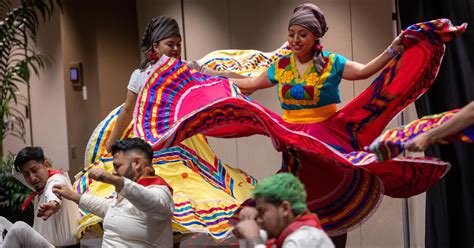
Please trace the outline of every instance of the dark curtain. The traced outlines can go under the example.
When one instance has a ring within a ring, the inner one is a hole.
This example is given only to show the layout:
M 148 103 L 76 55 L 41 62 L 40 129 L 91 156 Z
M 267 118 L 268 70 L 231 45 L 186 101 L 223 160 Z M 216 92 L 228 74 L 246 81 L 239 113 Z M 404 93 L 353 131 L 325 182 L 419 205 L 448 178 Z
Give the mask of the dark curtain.
M 403 29 L 414 23 L 440 18 L 449 18 L 456 25 L 466 22 L 470 25 L 465 33 L 446 45 L 446 53 L 439 73 L 433 85 L 427 93 L 416 102 L 416 106 L 419 116 L 429 115 L 464 106 L 474 99 L 474 0 L 401 0 L 398 5 Z M 426 230 L 425 241 L 426 247 L 454 248 L 463 247 L 474 248 L 474 144 L 456 144 L 433 147 L 427 151 L 427 155 L 440 158 L 451 163 L 452 167 L 443 180 L 427 193 L 426 220 Z

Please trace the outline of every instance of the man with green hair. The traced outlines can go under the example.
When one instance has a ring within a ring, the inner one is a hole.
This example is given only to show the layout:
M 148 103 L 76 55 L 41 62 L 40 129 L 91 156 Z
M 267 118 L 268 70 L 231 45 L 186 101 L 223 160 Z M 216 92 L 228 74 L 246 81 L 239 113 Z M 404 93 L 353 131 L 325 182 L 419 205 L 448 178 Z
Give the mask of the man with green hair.
M 281 247 L 285 248 L 296 247 L 301 247 L 305 248 L 314 247 L 335 247 L 330 239 L 322 229 L 319 220 L 316 215 L 309 212 L 306 203 L 306 193 L 303 185 L 294 175 L 287 173 L 281 173 L 269 177 L 259 183 L 253 193 L 256 207 L 245 207 L 240 214 L 240 222 L 235 229 L 237 236 L 246 241 L 241 242 L 241 246 L 252 247 Z M 266 235 L 269 239 L 265 245 Z

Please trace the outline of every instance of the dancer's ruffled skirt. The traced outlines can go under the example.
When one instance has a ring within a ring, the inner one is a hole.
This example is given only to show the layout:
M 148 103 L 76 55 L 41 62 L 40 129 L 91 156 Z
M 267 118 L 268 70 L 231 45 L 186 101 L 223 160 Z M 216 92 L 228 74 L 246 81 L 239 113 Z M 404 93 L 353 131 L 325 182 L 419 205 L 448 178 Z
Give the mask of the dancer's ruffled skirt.
M 172 147 L 154 152 L 153 164 L 156 173 L 166 180 L 173 189 L 173 198 L 175 205 L 173 220 L 173 230 L 182 233 L 205 233 L 216 239 L 222 239 L 228 237 L 232 229 L 230 222 L 240 205 L 251 196 L 251 191 L 257 182 L 242 171 L 224 164 L 214 153 L 209 146 L 204 135 L 196 135 Z M 111 172 L 113 171 L 112 159 L 111 155 L 105 152 L 105 143 L 112 130 L 121 107 L 117 107 L 106 119 L 101 122 L 90 139 L 86 153 L 86 163 L 90 165 L 78 174 L 74 186 L 75 192 L 92 194 L 104 198 L 110 198 L 115 197 L 114 186 L 91 180 L 88 176 L 89 168 L 101 167 Z M 81 217 L 80 224 L 76 236 L 80 237 L 89 228 L 102 221 L 102 219 L 90 213 L 81 210 Z M 130 125 L 121 138 L 133 137 L 133 133 Z
M 445 48 L 443 44 L 464 31 L 465 26 L 453 27 L 449 21 L 444 19 L 413 25 L 404 32 L 405 53 L 391 60 L 369 88 L 326 121 L 309 124 L 290 124 L 272 112 L 241 93 L 234 84 L 223 78 L 209 77 L 189 69 L 179 60 L 170 59 L 151 74 L 147 84 L 140 95 L 134 118 L 134 131 L 136 135 L 145 139 L 157 150 L 175 146 L 187 138 L 200 133 L 210 136 L 226 138 L 240 137 L 258 134 L 269 136 L 277 150 L 283 153 L 283 165 L 281 170 L 295 173 L 302 180 L 308 193 L 308 207 L 318 214 L 324 229 L 331 235 L 343 233 L 357 226 L 372 214 L 384 194 L 394 197 L 409 197 L 425 191 L 434 185 L 449 169 L 449 164 L 432 158 L 396 158 L 382 162 L 378 161 L 376 154 L 362 151 L 363 147 L 368 146 L 383 130 L 392 118 L 415 100 L 429 88 L 437 74 Z M 259 164 L 258 157 L 254 164 Z

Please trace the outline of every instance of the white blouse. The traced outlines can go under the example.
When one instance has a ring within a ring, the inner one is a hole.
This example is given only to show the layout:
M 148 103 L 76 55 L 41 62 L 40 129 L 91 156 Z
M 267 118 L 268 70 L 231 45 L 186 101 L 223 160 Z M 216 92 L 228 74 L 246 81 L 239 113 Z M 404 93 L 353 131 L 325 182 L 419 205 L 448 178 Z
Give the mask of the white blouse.
M 147 81 L 150 74 L 152 72 L 159 66 L 166 62 L 166 60 L 170 57 L 168 57 L 164 55 L 160 57 L 160 58 L 156 63 L 150 66 L 143 71 L 139 69 L 135 69 L 132 74 L 129 81 L 127 88 L 129 90 L 137 94 L 139 94 L 141 90 Z M 188 67 L 198 71 L 204 74 L 208 74 L 210 70 L 205 67 L 200 66 L 196 61 L 186 61 L 182 60 Z

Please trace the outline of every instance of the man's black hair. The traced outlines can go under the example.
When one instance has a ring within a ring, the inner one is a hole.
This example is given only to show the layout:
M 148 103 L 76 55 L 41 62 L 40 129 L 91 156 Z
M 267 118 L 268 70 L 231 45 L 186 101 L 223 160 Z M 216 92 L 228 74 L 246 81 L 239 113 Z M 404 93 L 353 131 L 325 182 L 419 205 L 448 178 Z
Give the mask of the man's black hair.
M 141 153 L 148 161 L 149 164 L 151 164 L 153 157 L 153 152 L 152 148 L 148 143 L 143 140 L 139 138 L 128 138 L 117 142 L 111 147 L 111 151 L 112 155 L 114 155 L 119 152 L 124 152 L 133 151 Z
M 42 147 L 25 147 L 18 153 L 14 161 L 14 167 L 16 171 L 20 172 L 21 167 L 23 166 L 30 161 L 33 160 L 37 162 L 44 163 L 45 159 Z

